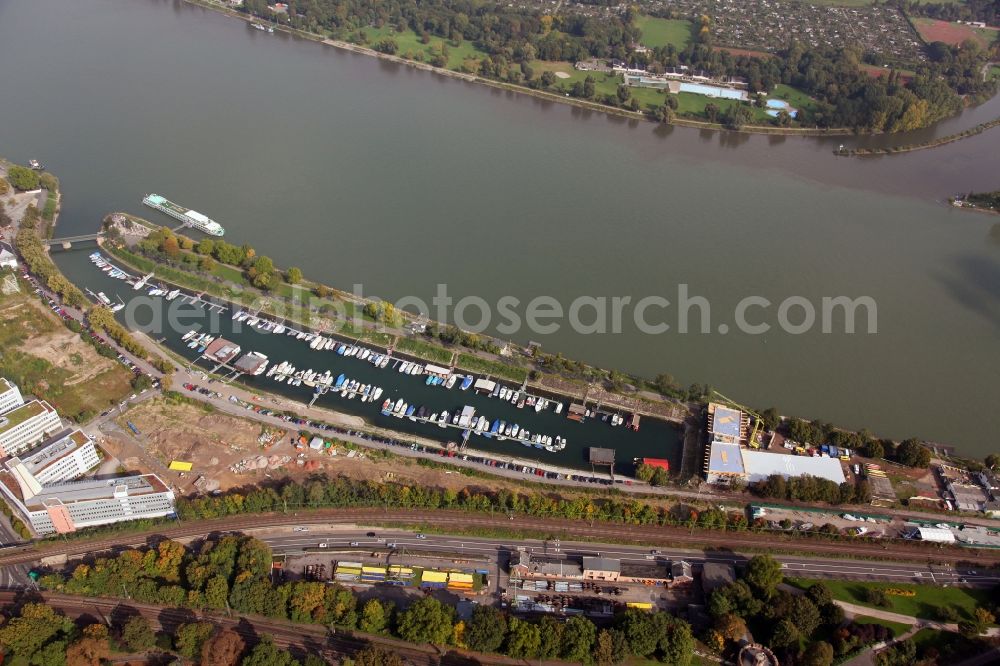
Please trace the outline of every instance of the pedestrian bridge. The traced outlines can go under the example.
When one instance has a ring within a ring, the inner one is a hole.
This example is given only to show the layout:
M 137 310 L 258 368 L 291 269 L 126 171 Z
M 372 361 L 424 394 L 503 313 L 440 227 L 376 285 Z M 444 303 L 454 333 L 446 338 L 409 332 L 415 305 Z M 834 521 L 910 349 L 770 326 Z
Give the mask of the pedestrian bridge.
M 73 243 L 77 243 L 87 241 L 95 241 L 102 236 L 99 232 L 94 234 L 74 236 L 59 238 L 48 239 L 43 241 L 45 245 L 51 247 L 51 246 L 60 245 L 64 249 L 71 249 Z

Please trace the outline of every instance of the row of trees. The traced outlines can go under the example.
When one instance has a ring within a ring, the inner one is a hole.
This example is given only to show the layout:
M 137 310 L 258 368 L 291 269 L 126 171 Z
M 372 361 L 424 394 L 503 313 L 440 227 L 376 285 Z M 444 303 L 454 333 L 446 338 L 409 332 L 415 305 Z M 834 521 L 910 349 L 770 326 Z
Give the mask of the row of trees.
M 454 609 L 430 596 L 422 597 L 403 610 L 376 598 L 362 604 L 350 589 L 321 582 L 298 581 L 275 584 L 270 581 L 271 551 L 265 543 L 251 537 L 228 535 L 190 551 L 177 542 L 163 540 L 153 548 L 124 551 L 117 556 L 77 565 L 69 576 L 50 574 L 39 580 L 43 588 L 81 595 L 115 596 L 124 591 L 136 601 L 193 608 L 227 609 L 306 623 L 332 625 L 400 638 L 413 643 L 449 644 L 487 652 L 499 652 L 518 658 L 559 658 L 578 663 L 619 663 L 631 655 L 658 657 L 672 664 L 688 664 L 694 644 L 689 624 L 667 613 L 647 614 L 632 610 L 617 620 L 614 629 L 599 632 L 590 620 L 577 616 L 564 623 L 550 618 L 537 622 L 511 617 L 491 607 L 478 607 L 468 625 L 456 618 Z M 178 629 L 175 648 L 184 656 L 205 655 L 212 628 L 195 622 Z M 151 644 L 149 633 L 141 627 L 126 627 L 128 644 Z M 230 644 L 223 651 L 230 654 L 243 652 Z
M 111 659 L 113 647 L 119 652 L 134 654 L 157 652 L 174 653 L 187 660 L 196 660 L 202 666 L 324 666 L 328 663 L 316 654 L 307 654 L 301 661 L 293 657 L 288 651 L 278 647 L 270 636 L 264 634 L 250 650 L 240 635 L 231 629 L 220 629 L 213 623 L 201 621 L 180 624 L 172 634 L 157 634 L 145 617 L 138 615 L 122 620 L 111 618 L 111 627 L 95 623 L 79 628 L 70 620 L 43 603 L 27 603 L 16 613 L 12 613 L 0 629 L 0 644 L 6 660 L 36 666 L 99 666 Z M 355 666 L 403 666 L 402 658 L 375 647 L 366 647 L 354 655 Z
M 633 8 L 619 16 L 587 17 L 576 14 L 545 14 L 535 9 L 483 5 L 461 2 L 398 0 L 377 3 L 370 0 L 301 0 L 290 3 L 288 14 L 273 14 L 263 0 L 246 0 L 245 11 L 305 29 L 345 38 L 361 35 L 366 27 L 394 26 L 396 30 L 412 30 L 427 42 L 431 34 L 449 41 L 455 46 L 469 40 L 485 53 L 476 72 L 482 76 L 545 89 L 558 83 L 549 72 L 536 79 L 531 63 L 537 59 L 574 62 L 592 57 L 622 59 L 655 73 L 683 65 L 720 77 L 739 76 L 747 79 L 751 93 L 771 91 L 777 83 L 790 84 L 810 94 L 817 102 L 800 110 L 796 121 L 803 125 L 825 127 L 851 127 L 869 131 L 905 131 L 927 125 L 962 108 L 961 94 L 981 98 L 995 89 L 995 82 L 983 81 L 978 69 L 991 57 L 972 42 L 959 48 L 937 43 L 930 48 L 931 62 L 919 64 L 911 80 L 905 80 L 895 73 L 873 79 L 862 67 L 876 58 L 853 47 L 811 48 L 794 41 L 771 57 L 737 56 L 712 48 L 709 17 L 697 17 L 696 39 L 683 50 L 670 45 L 637 54 L 631 46 L 641 40 L 641 33 L 635 26 Z M 712 120 L 737 128 L 751 119 L 747 105 L 735 105 Z M 596 100 L 613 106 L 639 108 L 627 90 Z M 594 80 L 575 82 L 567 92 L 575 96 L 595 100 Z M 399 44 L 393 38 L 382 38 L 374 47 L 386 53 L 397 53 Z M 653 111 L 668 121 L 674 110 L 668 104 Z M 776 124 L 791 124 L 790 116 L 775 119 Z M 437 64 L 447 64 L 447 57 L 442 53 Z
M 891 440 L 874 438 L 868 431 L 852 432 L 835 429 L 831 424 L 820 421 L 807 421 L 799 419 L 791 419 L 781 424 L 776 411 L 772 408 L 763 413 L 765 427 L 772 430 L 777 428 L 794 441 L 804 444 L 818 445 L 828 444 L 841 448 L 853 449 L 865 457 L 876 458 L 886 458 L 910 467 L 925 468 L 929 466 L 932 452 L 919 440 L 914 438 L 904 440 L 898 444 Z
M 18 191 L 31 191 L 40 188 L 40 180 L 37 172 L 28 168 L 17 165 L 11 165 L 7 171 L 7 179 Z
M 183 520 L 209 519 L 244 513 L 283 511 L 299 508 L 392 506 L 405 508 L 456 509 L 479 512 L 512 512 L 530 516 L 568 518 L 573 520 L 606 521 L 628 524 L 738 529 L 747 529 L 748 525 L 743 512 L 727 513 L 716 508 L 699 512 L 684 504 L 665 507 L 652 505 L 632 498 L 614 497 L 583 497 L 565 498 L 551 492 L 512 492 L 506 489 L 488 491 L 477 487 L 458 490 L 351 479 L 317 477 L 302 483 L 288 480 L 269 486 L 238 490 L 214 496 L 177 499 L 177 512 Z
M 855 483 L 846 481 L 839 484 L 824 478 L 808 475 L 786 478 L 779 474 L 771 474 L 766 479 L 750 484 L 750 491 L 763 498 L 785 499 L 809 502 L 826 502 L 831 504 L 870 503 L 871 493 L 868 481 L 863 479 Z
M 67 304 L 73 307 L 82 308 L 89 304 L 88 299 L 79 289 L 65 278 L 50 258 L 42 241 L 39 228 L 40 215 L 35 205 L 26 207 L 15 240 L 15 245 L 30 272 L 45 284 Z
M 246 244 L 237 246 L 222 240 L 204 239 L 197 243 L 188 237 L 175 235 L 168 227 L 162 227 L 152 232 L 138 244 L 137 248 L 140 253 L 157 261 L 180 267 L 199 270 L 206 273 L 213 272 L 216 262 L 233 266 L 243 269 L 248 282 L 257 289 L 268 290 L 274 289 L 284 278 L 269 257 L 257 254 L 254 248 Z M 300 269 L 289 269 L 287 277 L 292 283 L 301 281 L 302 275 Z

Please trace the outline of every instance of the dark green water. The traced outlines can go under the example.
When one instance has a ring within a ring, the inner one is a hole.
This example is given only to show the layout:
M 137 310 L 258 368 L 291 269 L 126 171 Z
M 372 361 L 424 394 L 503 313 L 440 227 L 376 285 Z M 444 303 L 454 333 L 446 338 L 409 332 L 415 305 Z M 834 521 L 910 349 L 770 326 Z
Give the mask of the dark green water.
M 592 446 L 615 448 L 618 471 L 630 471 L 635 456 L 668 458 L 675 467 L 681 461 L 680 430 L 662 421 L 644 418 L 637 433 L 622 426 L 614 427 L 597 417 L 581 423 L 565 418 L 569 402 L 563 399 L 564 410 L 560 416 L 554 413 L 554 405 L 538 413 L 528 406 L 520 409 L 509 403 L 478 394 L 471 388 L 463 392 L 457 385 L 451 389 L 426 386 L 426 377 L 401 374 L 390 365 L 383 369 L 376 368 L 367 360 L 339 356 L 331 350 L 315 351 L 310 349 L 308 343 L 285 334 L 272 334 L 233 320 L 231 311 L 211 318 L 201 306 L 185 304 L 180 299 L 170 302 L 132 291 L 131 286 L 98 270 L 88 259 L 91 248 L 58 254 L 61 264 L 94 293 L 103 292 L 113 300 L 120 298 L 131 305 L 122 315 L 133 313 L 135 323 L 178 353 L 194 362 L 198 351 L 189 349 L 181 338 L 189 330 L 207 331 L 241 345 L 242 353 L 257 351 L 267 355 L 273 365 L 287 360 L 299 369 L 330 370 L 334 377 L 341 373 L 364 384 L 380 385 L 385 391 L 377 404 L 343 398 L 331 391 L 318 399 L 316 405 L 360 416 L 376 425 L 458 444 L 461 440 L 461 430 L 381 414 L 381 401 L 390 397 L 394 403 L 401 398 L 414 407 L 424 406 L 432 413 L 447 411 L 452 415 L 466 405 L 474 406 L 477 414 L 514 423 L 534 433 L 565 437 L 569 442 L 562 452 L 551 452 L 526 446 L 510 439 L 502 441 L 472 434 L 470 441 L 471 448 L 577 468 L 588 468 L 588 449 Z M 294 386 L 261 376 L 241 378 L 249 385 L 303 402 L 311 400 L 313 390 L 305 385 Z M 166 321 L 177 321 L 175 325 L 160 325 Z M 211 367 L 202 360 L 199 367 Z
M 678 283 L 712 302 L 713 333 L 649 335 L 627 325 L 620 334 L 581 334 L 564 327 L 551 335 L 525 331 L 508 336 L 601 365 L 649 375 L 670 371 L 681 383 L 707 382 L 745 403 L 900 437 L 917 436 L 960 445 L 970 455 L 991 452 L 1000 423 L 1000 245 L 988 239 L 993 218 L 952 211 L 941 203 L 951 193 L 1000 187 L 1000 130 L 932 151 L 868 160 L 837 159 L 830 152 L 841 141 L 734 135 L 632 123 L 436 76 L 278 35 L 260 34 L 236 20 L 167 0 L 12 0 L 0 5 L 0 153 L 16 161 L 38 158 L 62 179 L 65 198 L 58 234 L 90 233 L 110 209 L 156 216 L 139 204 L 144 194 L 155 191 L 210 215 L 227 227 L 227 239 L 261 248 L 281 265 L 299 265 L 308 276 L 346 288 L 360 281 L 368 295 L 431 297 L 440 282 L 455 296 L 532 298 L 545 293 L 567 303 L 580 295 L 676 298 Z M 718 334 L 739 299 L 753 294 L 777 303 L 790 296 L 871 296 L 878 303 L 878 334 Z M 922 134 L 942 134 L 1000 114 L 999 99 Z M 60 257 L 71 277 L 86 285 L 86 276 Z

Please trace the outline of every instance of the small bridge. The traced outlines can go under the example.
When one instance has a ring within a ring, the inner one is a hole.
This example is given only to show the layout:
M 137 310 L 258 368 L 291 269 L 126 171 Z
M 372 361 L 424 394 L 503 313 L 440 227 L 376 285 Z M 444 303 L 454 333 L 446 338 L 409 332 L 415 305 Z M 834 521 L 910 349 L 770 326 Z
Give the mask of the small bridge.
M 67 250 L 71 248 L 73 243 L 88 241 L 94 241 L 101 237 L 102 234 L 98 233 L 93 234 L 49 239 L 42 242 L 49 247 L 56 245 L 61 245 L 62 248 Z

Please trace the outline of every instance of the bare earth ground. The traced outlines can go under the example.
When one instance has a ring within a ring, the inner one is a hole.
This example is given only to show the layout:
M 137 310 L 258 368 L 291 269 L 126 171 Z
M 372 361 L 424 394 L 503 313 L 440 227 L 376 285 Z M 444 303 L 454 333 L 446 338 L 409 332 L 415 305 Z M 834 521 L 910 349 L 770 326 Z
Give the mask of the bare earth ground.
M 25 372 L 32 385 L 21 388 L 31 390 L 50 402 L 65 416 L 73 416 L 83 411 L 99 412 L 131 392 L 131 374 L 112 360 L 100 356 L 92 346 L 67 329 L 59 319 L 31 294 L 21 293 L 0 299 L 0 338 L 16 359 L 6 359 Z M 52 365 L 42 373 L 38 367 L 30 368 L 32 359 L 45 361 Z
M 298 451 L 290 441 L 297 433 L 290 431 L 278 432 L 253 421 L 216 412 L 208 412 L 197 405 L 178 403 L 160 397 L 134 407 L 111 428 L 102 428 L 101 445 L 132 471 L 152 471 L 162 475 L 183 494 L 222 490 L 260 483 L 269 479 L 303 479 L 316 474 L 453 489 L 524 490 L 522 485 L 504 480 L 472 478 L 449 470 L 422 467 L 412 459 L 399 457 L 384 457 L 377 451 L 359 452 L 351 458 L 343 445 L 336 446 L 337 455 L 305 448 Z M 193 462 L 192 472 L 185 474 L 166 471 L 148 458 L 165 467 L 172 459 Z M 237 473 L 229 468 L 243 461 L 270 461 L 276 464 Z M 265 432 L 275 436 L 267 449 L 257 439 Z M 140 432 L 137 437 L 127 428 L 126 419 L 134 424 Z M 558 494 L 571 497 L 575 494 L 562 488 Z

